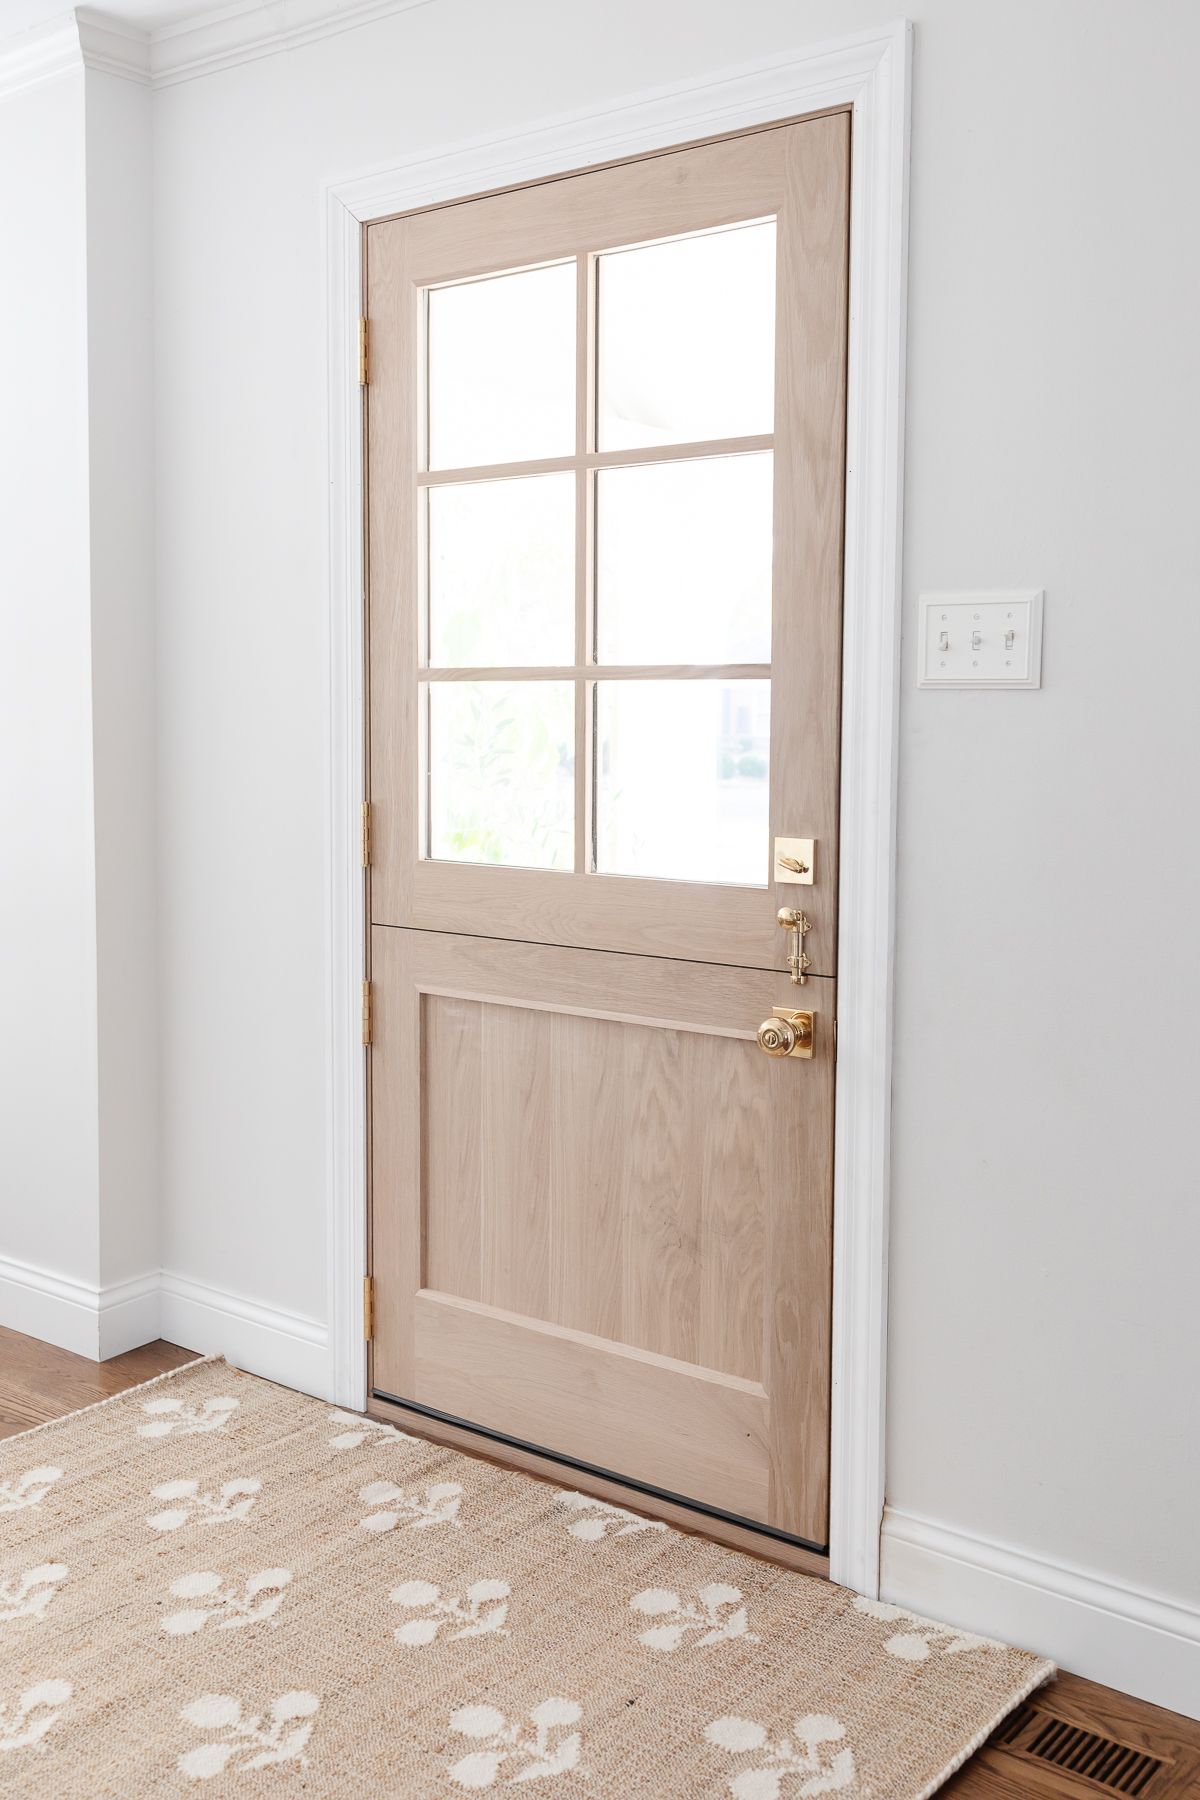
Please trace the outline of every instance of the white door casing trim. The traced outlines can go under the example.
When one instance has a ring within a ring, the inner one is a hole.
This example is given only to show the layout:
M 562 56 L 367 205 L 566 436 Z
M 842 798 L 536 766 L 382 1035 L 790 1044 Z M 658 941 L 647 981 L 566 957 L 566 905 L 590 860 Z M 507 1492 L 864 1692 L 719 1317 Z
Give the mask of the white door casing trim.
M 329 748 L 327 865 L 328 1311 L 332 1396 L 340 1405 L 363 1408 L 367 1390 L 360 1299 L 366 1264 L 365 1067 L 361 1039 L 360 985 L 365 964 L 363 881 L 359 855 L 363 768 L 362 409 L 357 377 L 357 327 L 361 290 L 361 225 L 372 219 L 837 106 L 853 108 L 839 935 L 839 1029 L 836 1121 L 830 1566 L 833 1579 L 869 1595 L 877 1594 L 883 1505 L 893 916 L 900 615 L 904 361 L 912 26 L 901 20 L 888 27 L 773 59 L 715 72 L 705 80 L 616 98 L 604 109 L 557 117 L 504 137 L 468 141 L 325 188 L 330 464 Z

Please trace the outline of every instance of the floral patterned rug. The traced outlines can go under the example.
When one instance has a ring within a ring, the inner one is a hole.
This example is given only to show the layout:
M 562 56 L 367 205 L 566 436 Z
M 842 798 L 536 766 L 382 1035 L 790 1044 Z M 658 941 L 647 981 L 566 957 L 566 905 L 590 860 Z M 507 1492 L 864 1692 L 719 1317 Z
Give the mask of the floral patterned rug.
M 702 1796 L 781 1800 L 835 1793 L 864 1800 L 917 1800 L 932 1793 L 1020 1700 L 1053 1673 L 1048 1662 L 929 1622 L 594 1500 L 340 1411 L 207 1360 L 0 1444 L 0 1791 L 33 1800 L 132 1800 L 199 1793 L 256 1800 L 295 1795 L 420 1800 L 518 1788 L 550 1800 L 689 1800 Z

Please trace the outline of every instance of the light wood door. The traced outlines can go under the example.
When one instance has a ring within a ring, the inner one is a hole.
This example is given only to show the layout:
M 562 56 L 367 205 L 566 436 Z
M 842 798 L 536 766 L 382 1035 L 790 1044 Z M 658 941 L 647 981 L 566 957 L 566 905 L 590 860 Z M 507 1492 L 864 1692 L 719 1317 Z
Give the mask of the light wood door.
M 835 114 L 380 223 L 367 230 L 371 985 L 371 1265 L 375 1283 L 372 1394 L 819 1546 L 826 1542 L 836 946 L 838 721 L 849 153 L 849 117 Z M 765 1056 L 755 1032 L 776 1007 L 815 1013 L 812 1058 Z M 780 906 L 805 912 L 808 984 L 791 983 Z M 811 883 L 798 886 L 777 859 L 779 838 L 816 840 Z

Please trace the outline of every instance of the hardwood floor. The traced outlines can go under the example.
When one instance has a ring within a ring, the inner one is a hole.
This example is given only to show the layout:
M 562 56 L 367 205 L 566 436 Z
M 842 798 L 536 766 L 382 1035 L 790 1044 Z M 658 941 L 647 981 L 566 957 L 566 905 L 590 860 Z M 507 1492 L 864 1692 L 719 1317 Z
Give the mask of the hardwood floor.
M 0 1328 L 0 1438 L 91 1404 L 194 1358 L 195 1352 L 158 1340 L 101 1364 L 5 1328 Z
M 950 1800 L 1101 1800 L 1104 1795 L 1131 1795 L 1137 1800 L 1196 1800 L 1200 1793 L 1200 1723 L 1065 1673 L 1021 1708 L 941 1792 Z M 159 1340 L 101 1365 L 0 1327 L 0 1438 L 82 1407 L 192 1359 L 194 1352 Z M 1039 1745 L 1054 1761 L 1030 1753 Z M 1109 1740 L 1110 1748 L 1093 1740 Z

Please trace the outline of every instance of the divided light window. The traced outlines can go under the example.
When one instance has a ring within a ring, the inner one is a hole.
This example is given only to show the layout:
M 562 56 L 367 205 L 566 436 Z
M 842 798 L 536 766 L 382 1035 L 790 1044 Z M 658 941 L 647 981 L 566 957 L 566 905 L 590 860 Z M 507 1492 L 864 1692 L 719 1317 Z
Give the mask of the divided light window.
M 768 879 L 775 302 L 775 222 L 757 220 L 423 290 L 424 414 L 418 480 L 422 636 L 419 677 L 425 781 L 422 855 L 433 859 L 764 887 Z

